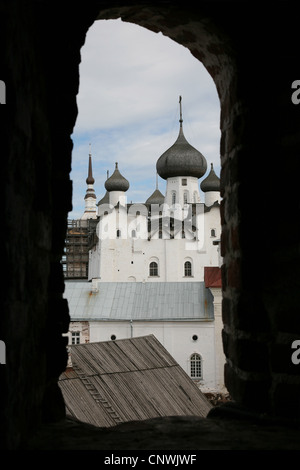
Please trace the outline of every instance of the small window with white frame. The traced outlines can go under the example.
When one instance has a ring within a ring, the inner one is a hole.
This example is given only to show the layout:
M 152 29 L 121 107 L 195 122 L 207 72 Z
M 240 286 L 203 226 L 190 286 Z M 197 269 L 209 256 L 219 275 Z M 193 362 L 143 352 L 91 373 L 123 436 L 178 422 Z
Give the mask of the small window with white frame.
M 73 331 L 71 334 L 71 343 L 72 345 L 79 344 L 80 344 L 80 332 L 78 331 Z

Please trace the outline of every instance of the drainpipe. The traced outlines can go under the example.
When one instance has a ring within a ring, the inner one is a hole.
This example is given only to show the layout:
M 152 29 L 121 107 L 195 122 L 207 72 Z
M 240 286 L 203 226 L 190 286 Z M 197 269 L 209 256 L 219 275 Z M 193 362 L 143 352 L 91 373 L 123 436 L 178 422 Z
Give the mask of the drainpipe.
M 131 318 L 130 323 L 131 337 L 132 339 L 133 337 L 133 323 Z

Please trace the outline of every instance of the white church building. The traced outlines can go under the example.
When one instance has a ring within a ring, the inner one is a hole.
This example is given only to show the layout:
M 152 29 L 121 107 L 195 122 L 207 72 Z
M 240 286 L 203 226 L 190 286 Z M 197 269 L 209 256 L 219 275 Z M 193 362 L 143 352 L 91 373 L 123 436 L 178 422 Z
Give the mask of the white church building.
M 153 334 L 163 345 L 191 378 L 196 381 L 202 391 L 225 392 L 223 373 L 225 360 L 222 347 L 221 332 L 222 327 L 221 308 L 222 297 L 220 268 L 221 264 L 219 245 L 221 231 L 220 218 L 220 182 L 211 164 L 207 175 L 207 163 L 205 157 L 187 141 L 184 135 L 181 104 L 180 100 L 179 134 L 175 143 L 158 158 L 156 166 L 157 174 L 167 182 L 165 196 L 157 188 L 144 203 L 127 204 L 127 195 L 130 183 L 121 173 L 116 162 L 113 174 L 105 182 L 106 194 L 97 204 L 90 154 L 84 214 L 79 222 L 91 221 L 89 232 L 89 244 L 86 279 L 66 279 L 64 296 L 68 301 L 71 320 L 69 335 L 69 344 L 105 341 Z M 199 182 L 201 178 L 200 187 L 205 196 L 204 201 L 200 199 Z

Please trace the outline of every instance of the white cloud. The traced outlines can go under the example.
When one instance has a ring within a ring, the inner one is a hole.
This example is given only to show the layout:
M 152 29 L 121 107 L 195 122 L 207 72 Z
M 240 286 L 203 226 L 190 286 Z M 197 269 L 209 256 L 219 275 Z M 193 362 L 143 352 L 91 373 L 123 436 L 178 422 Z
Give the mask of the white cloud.
M 81 50 L 82 62 L 80 66 L 80 87 L 77 101 L 79 113 L 73 135 L 74 146 L 71 178 L 73 182 L 73 211 L 70 217 L 79 217 L 84 211 L 85 180 L 87 172 L 89 141 L 92 145 L 93 167 L 96 194 L 99 201 L 105 191 L 104 186 L 107 169 L 112 173 L 114 169 L 114 163 L 118 160 L 121 173 L 129 180 L 128 200 L 143 203 L 155 188 L 155 164 L 160 155 L 173 144 L 177 137 L 179 128 L 179 112 L 178 97 L 182 95 L 184 127 L 185 136 L 190 143 L 203 153 L 209 163 L 213 162 L 217 174 L 220 166 L 219 157 L 219 101 L 214 83 L 202 64 L 193 57 L 189 50 L 160 34 L 156 34 L 136 25 L 115 20 L 109 21 L 96 21 L 88 32 L 85 44 Z M 163 193 L 165 182 L 160 179 L 159 187 Z

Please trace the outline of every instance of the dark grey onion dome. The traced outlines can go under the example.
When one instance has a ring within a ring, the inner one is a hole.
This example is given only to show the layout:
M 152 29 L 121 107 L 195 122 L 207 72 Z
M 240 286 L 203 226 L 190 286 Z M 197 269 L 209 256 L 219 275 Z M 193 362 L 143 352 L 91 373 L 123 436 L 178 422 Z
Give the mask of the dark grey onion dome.
M 164 203 L 164 197 L 162 193 L 157 189 L 152 193 L 152 195 L 146 200 L 146 204 L 158 204 L 160 205 Z
M 116 162 L 115 170 L 113 174 L 106 180 L 105 185 L 106 190 L 110 192 L 113 191 L 121 191 L 125 192 L 129 189 L 129 184 L 128 180 L 124 178 L 121 174 L 118 169 L 118 163 Z
M 216 191 L 220 191 L 220 180 L 218 176 L 216 174 L 213 168 L 213 164 L 211 162 L 211 169 L 209 175 L 201 182 L 200 187 L 203 192 Z
M 207 163 L 205 158 L 199 151 L 189 144 L 184 135 L 181 124 L 178 137 L 175 143 L 166 151 L 159 158 L 156 165 L 157 172 L 161 178 L 165 179 L 178 176 L 190 176 L 199 178 L 203 176 L 207 169 Z

